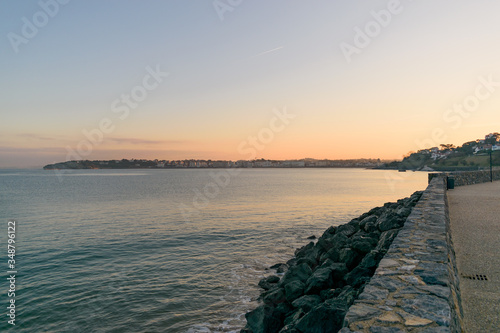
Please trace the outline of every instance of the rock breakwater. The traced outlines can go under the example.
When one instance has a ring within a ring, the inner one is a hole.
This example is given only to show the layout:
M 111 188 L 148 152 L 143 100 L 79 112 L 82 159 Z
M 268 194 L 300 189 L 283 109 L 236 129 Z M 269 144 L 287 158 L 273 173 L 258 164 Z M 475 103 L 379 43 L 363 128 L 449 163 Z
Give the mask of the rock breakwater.
M 388 251 L 389 247 L 423 193 L 419 191 L 404 199 L 375 208 L 343 225 L 328 228 L 316 242 L 311 242 L 296 251 L 295 256 L 285 264 L 278 264 L 271 267 L 284 275 L 280 276 L 274 275 L 261 280 L 258 285 L 264 289 L 260 297 L 261 305 L 252 311 L 246 314 L 247 324 L 241 333 L 295 333 L 316 332 L 320 333 L 335 332 L 341 329 L 345 315 L 375 271 L 380 261 Z

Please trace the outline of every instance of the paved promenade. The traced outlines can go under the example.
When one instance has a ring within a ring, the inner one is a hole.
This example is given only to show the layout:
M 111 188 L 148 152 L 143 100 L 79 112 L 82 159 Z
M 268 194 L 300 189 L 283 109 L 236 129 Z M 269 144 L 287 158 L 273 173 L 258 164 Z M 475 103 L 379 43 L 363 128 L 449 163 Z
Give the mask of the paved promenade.
M 486 183 L 459 187 L 448 191 L 449 209 L 451 229 L 460 279 L 460 285 L 464 315 L 464 323 L 466 332 L 470 333 L 481 332 L 500 332 L 500 180 L 492 183 Z

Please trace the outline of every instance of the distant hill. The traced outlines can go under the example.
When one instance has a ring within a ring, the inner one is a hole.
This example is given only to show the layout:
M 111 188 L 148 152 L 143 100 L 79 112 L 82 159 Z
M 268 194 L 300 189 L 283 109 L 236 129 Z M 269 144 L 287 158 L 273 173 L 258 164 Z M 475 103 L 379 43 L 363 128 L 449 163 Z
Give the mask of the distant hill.
M 423 149 L 416 152 L 410 152 L 400 161 L 382 161 L 378 159 L 321 160 L 308 158 L 297 160 L 268 160 L 264 159 L 232 161 L 220 160 L 160 160 L 132 159 L 110 160 L 80 160 L 55 163 L 44 166 L 44 170 L 67 169 L 125 169 L 148 168 L 305 168 L 315 168 L 328 167 L 389 169 L 404 170 L 445 171 L 474 170 L 489 168 L 490 162 L 489 152 L 492 152 L 493 165 L 500 166 L 500 134 L 496 132 L 487 135 L 482 139 L 467 142 L 457 147 L 451 144 L 442 144 L 438 147 Z
M 484 139 L 479 139 L 467 142 L 462 145 L 457 147 L 450 144 L 441 144 L 440 146 L 408 153 L 402 161 L 387 163 L 382 168 L 406 170 L 423 170 L 448 171 L 475 170 L 488 168 L 490 164 L 490 160 L 489 153 L 492 152 L 493 165 L 500 166 L 500 134 L 496 132 L 486 135 Z
M 324 160 L 306 158 L 299 160 L 267 160 L 263 159 L 253 160 L 225 161 L 227 160 L 196 160 L 192 159 L 186 160 L 159 160 L 133 159 L 111 160 L 77 160 L 50 164 L 43 167 L 46 170 L 77 169 L 119 169 L 168 168 L 315 168 L 329 168 L 373 168 L 381 166 L 388 161 L 383 161 L 376 159 Z

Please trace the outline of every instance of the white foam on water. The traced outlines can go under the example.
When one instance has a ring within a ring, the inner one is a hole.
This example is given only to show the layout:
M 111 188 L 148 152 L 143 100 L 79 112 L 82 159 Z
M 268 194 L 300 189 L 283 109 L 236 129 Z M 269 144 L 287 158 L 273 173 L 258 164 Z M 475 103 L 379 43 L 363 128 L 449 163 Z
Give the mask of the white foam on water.
M 192 326 L 194 327 L 189 328 L 187 332 L 185 333 L 212 333 L 212 331 L 207 327 L 211 324 L 207 323 L 203 323 L 203 324 Z

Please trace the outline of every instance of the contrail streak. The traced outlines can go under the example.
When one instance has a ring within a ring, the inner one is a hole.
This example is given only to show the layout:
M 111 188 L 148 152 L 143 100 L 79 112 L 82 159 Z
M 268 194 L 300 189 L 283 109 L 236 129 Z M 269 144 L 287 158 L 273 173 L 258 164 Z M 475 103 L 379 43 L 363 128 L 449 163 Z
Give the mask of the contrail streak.
M 253 56 L 254 57 L 250 57 L 252 58 L 260 56 L 266 54 L 273 52 L 274 52 L 283 48 L 285 47 L 283 46 L 282 46 L 266 51 Z

